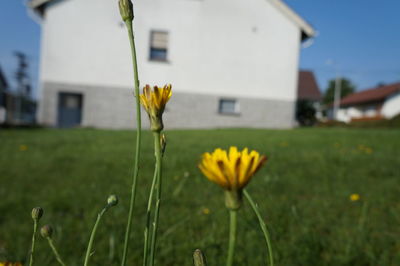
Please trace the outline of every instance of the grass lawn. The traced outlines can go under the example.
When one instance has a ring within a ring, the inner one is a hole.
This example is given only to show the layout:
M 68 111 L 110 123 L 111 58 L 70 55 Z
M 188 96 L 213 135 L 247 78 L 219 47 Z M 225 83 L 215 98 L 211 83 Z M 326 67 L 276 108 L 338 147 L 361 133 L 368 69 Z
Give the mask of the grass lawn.
M 277 265 L 352 265 L 400 265 L 400 130 L 386 130 L 330 129 L 265 130 L 247 130 L 243 129 L 176 131 L 167 132 L 168 145 L 164 162 L 164 186 L 157 260 L 159 266 L 176 265 L 192 265 L 191 255 L 195 248 L 200 248 L 206 253 L 210 266 L 224 266 L 227 247 L 229 218 L 223 202 L 222 190 L 202 176 L 196 166 L 202 153 L 218 147 L 226 148 L 232 145 L 251 148 L 269 156 L 269 161 L 248 186 L 248 190 L 259 204 L 270 231 Z M 69 266 L 82 265 L 87 242 L 97 213 L 103 207 L 108 195 L 113 192 L 120 197 L 120 204 L 106 214 L 100 225 L 96 239 L 92 265 L 119 265 L 128 208 L 135 135 L 134 131 L 109 131 L 84 129 L 78 130 L 0 130 L 0 260 L 24 261 L 30 245 L 32 225 L 31 208 L 42 205 L 46 213 L 40 222 L 52 224 L 56 230 L 54 240 L 62 256 Z M 147 197 L 154 164 L 151 134 L 144 132 L 143 153 L 129 260 L 129 265 L 141 265 L 143 233 Z M 263 238 L 251 209 L 246 203 L 239 213 L 238 245 L 235 257 L 236 265 L 266 265 L 267 257 Z M 36 266 L 57 265 L 45 241 L 39 237 L 37 243 Z M 352 202 L 348 197 L 357 192 L 362 199 Z

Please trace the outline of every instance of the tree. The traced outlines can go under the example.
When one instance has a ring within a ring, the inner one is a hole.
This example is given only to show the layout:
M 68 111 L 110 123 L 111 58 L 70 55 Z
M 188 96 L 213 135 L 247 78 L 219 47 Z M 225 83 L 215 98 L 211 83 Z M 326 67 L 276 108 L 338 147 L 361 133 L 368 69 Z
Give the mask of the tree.
M 341 98 L 343 98 L 350 94 L 354 93 L 356 88 L 356 87 L 349 79 L 345 78 L 341 78 L 340 80 L 341 86 Z M 328 104 L 333 103 L 334 99 L 335 91 L 335 85 L 336 81 L 337 80 L 333 79 L 328 81 L 328 87 L 326 90 L 324 95 L 323 102 L 324 104 Z
M 307 100 L 298 100 L 296 106 L 296 118 L 300 125 L 303 126 L 311 126 L 315 124 L 317 120 L 316 117 L 316 110 L 312 102 Z

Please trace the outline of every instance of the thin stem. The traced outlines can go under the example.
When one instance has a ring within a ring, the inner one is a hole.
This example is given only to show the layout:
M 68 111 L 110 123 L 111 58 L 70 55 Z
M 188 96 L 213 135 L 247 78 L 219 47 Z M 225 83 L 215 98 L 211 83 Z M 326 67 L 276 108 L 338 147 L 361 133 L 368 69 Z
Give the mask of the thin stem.
M 84 266 L 87 266 L 89 262 L 90 257 L 95 235 L 100 221 L 103 215 L 107 210 L 109 206 L 107 205 L 97 216 L 97 218 L 93 228 L 91 234 L 88 245 L 85 257 Z
M 246 198 L 249 202 L 252 208 L 258 219 L 260 227 L 263 233 L 266 243 L 269 255 L 269 264 L 272 266 L 274 265 L 272 247 L 268 230 L 266 225 L 260 213 L 257 205 L 252 199 L 248 192 L 245 190 L 244 189 L 244 194 Z
M 228 253 L 227 262 L 226 266 L 231 266 L 233 265 L 233 261 L 235 249 L 237 232 L 237 210 L 230 210 L 230 223 L 229 242 Z
M 57 261 L 63 266 L 67 266 L 66 265 L 62 260 L 58 252 L 53 243 L 52 239 L 49 237 L 47 237 L 48 242 L 55 256 Z
M 160 138 L 160 132 L 153 132 L 155 150 L 156 166 L 157 179 L 156 184 L 157 193 L 156 197 L 156 201 L 154 218 L 150 250 L 150 260 L 149 265 L 152 266 L 154 265 L 155 252 L 156 246 L 158 226 L 159 220 L 159 216 L 161 201 L 162 176 L 162 156 Z
M 29 266 L 32 266 L 33 264 L 33 255 L 35 246 L 36 236 L 36 235 L 38 224 L 36 219 L 34 219 L 34 223 L 33 230 L 32 240 L 30 254 L 30 259 Z
M 147 264 L 148 247 L 149 243 L 148 242 L 150 235 L 150 226 L 151 210 L 153 198 L 154 191 L 157 178 L 158 175 L 156 170 L 155 169 L 149 196 L 148 201 L 146 216 L 146 226 L 144 232 L 144 249 L 143 266 L 146 266 Z
M 137 180 L 138 175 L 139 171 L 139 162 L 141 142 L 141 114 L 139 96 L 139 83 L 137 62 L 136 51 L 132 21 L 127 20 L 125 23 L 127 27 L 130 44 L 132 57 L 133 70 L 134 74 L 135 90 L 136 114 L 136 120 L 137 126 L 135 158 L 134 164 L 134 168 L 132 180 L 131 194 L 129 210 L 128 219 L 126 227 L 124 243 L 123 254 L 121 264 L 122 266 L 126 265 L 127 256 L 131 227 L 136 194 Z

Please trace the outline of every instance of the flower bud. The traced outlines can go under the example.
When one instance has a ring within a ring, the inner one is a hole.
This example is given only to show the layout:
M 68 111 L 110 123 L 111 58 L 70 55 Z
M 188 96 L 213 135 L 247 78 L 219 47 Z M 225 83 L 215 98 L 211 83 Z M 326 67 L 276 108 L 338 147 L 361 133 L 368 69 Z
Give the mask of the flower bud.
M 43 209 L 40 207 L 36 207 L 32 209 L 32 214 L 31 212 L 32 218 L 33 220 L 37 221 L 42 217 L 43 213 Z
M 46 225 L 42 227 L 40 231 L 41 235 L 43 236 L 41 237 L 47 238 L 49 237 L 50 238 L 52 237 L 53 231 L 52 227 L 50 225 Z
M 134 17 L 133 10 L 133 6 L 131 0 L 119 0 L 119 8 L 121 16 L 123 21 L 132 21 Z
M 205 266 L 207 265 L 205 257 L 200 249 L 196 249 L 193 254 L 193 256 L 194 266 Z
M 108 205 L 110 206 L 114 206 L 118 204 L 118 200 L 117 196 L 113 194 L 114 195 L 110 195 L 107 200 Z

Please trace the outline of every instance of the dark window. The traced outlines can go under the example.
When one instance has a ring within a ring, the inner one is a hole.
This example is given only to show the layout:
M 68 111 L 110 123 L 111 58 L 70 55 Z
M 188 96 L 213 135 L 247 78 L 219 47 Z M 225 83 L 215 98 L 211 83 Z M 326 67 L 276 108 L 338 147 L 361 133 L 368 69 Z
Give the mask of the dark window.
M 220 99 L 219 102 L 219 113 L 224 114 L 239 114 L 239 105 L 236 99 Z
M 168 33 L 164 31 L 151 31 L 150 42 L 150 60 L 157 61 L 167 61 L 168 41 Z

